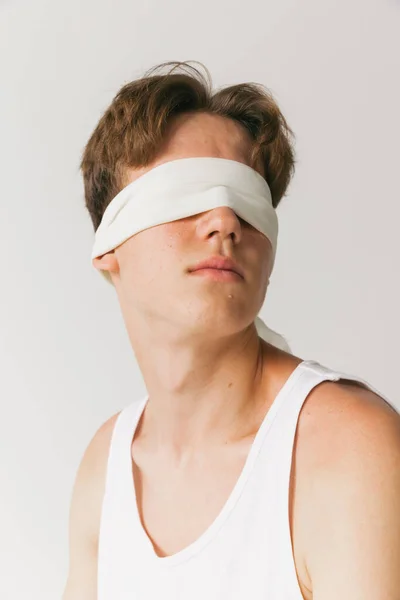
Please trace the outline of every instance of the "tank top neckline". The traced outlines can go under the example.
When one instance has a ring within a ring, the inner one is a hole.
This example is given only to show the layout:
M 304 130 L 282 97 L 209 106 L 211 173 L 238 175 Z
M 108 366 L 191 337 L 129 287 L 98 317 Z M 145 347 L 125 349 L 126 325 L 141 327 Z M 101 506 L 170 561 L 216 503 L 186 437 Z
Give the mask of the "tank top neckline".
M 127 486 L 128 490 L 125 496 L 128 504 L 126 510 L 128 515 L 132 516 L 132 536 L 139 536 L 149 560 L 155 565 L 168 567 L 180 564 L 192 557 L 210 543 L 231 513 L 244 489 L 268 431 L 285 399 L 289 394 L 300 377 L 304 373 L 307 366 L 318 363 L 312 360 L 303 360 L 293 370 L 274 399 L 262 421 L 255 435 L 243 467 L 226 501 L 217 516 L 198 538 L 182 549 L 171 555 L 161 557 L 156 554 L 153 544 L 142 524 L 138 508 L 132 465 L 131 446 L 138 425 L 150 395 L 145 396 L 135 407 L 133 418 L 130 423 L 128 441 L 126 452 L 128 461 Z M 139 539 L 135 539 L 135 544 L 139 543 Z

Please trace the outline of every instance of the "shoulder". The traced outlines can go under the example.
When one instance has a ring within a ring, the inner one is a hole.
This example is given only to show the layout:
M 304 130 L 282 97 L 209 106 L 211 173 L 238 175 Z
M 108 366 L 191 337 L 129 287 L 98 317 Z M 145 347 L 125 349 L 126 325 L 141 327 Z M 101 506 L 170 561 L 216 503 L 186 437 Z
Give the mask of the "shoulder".
M 100 520 L 102 499 L 104 492 L 108 457 L 111 440 L 115 424 L 120 412 L 118 412 L 106 420 L 95 432 L 86 447 L 77 470 L 71 502 L 70 522 L 72 528 L 81 530 L 81 534 L 85 535 L 95 543 L 97 542 L 98 530 Z
M 78 469 L 78 475 L 82 483 L 90 478 L 92 480 L 98 477 L 103 478 L 109 451 L 112 436 L 116 422 L 120 411 L 109 418 L 97 429 L 87 445 Z
M 304 404 L 302 414 L 303 428 L 307 429 L 308 439 L 310 450 L 317 450 L 326 467 L 326 461 L 339 464 L 342 458 L 348 458 L 350 453 L 362 453 L 369 448 L 375 447 L 378 442 L 385 446 L 397 443 L 400 433 L 400 412 L 395 410 L 378 394 L 367 388 L 360 382 L 344 379 L 335 382 L 331 381 L 324 381 L 313 389 Z
M 366 571 L 373 564 L 377 565 L 385 544 L 389 545 L 388 531 L 399 530 L 400 466 L 400 414 L 391 408 L 380 395 L 351 380 L 340 380 L 336 382 L 327 381 L 314 388 L 303 407 L 299 441 L 305 485 L 302 494 L 302 522 L 304 527 L 303 546 L 305 562 L 311 588 L 333 585 L 328 576 L 333 568 L 338 574 L 350 564 L 355 565 L 360 558 L 356 549 L 360 544 L 353 547 L 351 540 L 365 541 L 363 558 Z M 345 574 L 343 580 L 355 581 L 355 573 Z M 398 553 L 399 547 L 393 542 L 392 554 Z M 325 550 L 329 539 L 329 561 Z
M 96 589 L 98 538 L 102 501 L 105 485 L 108 452 L 115 423 L 120 412 L 111 417 L 99 427 L 88 444 L 78 467 L 73 488 L 69 514 L 69 563 L 68 576 L 63 596 L 65 600 L 79 597 L 96 598 Z
M 362 468 L 383 467 L 396 453 L 400 453 L 400 413 L 395 410 L 380 396 L 360 383 L 342 379 L 336 382 L 324 381 L 313 389 L 304 403 L 299 419 L 298 430 L 298 450 L 301 456 L 304 473 L 315 481 L 317 475 L 320 482 L 330 477 L 351 475 L 352 471 Z

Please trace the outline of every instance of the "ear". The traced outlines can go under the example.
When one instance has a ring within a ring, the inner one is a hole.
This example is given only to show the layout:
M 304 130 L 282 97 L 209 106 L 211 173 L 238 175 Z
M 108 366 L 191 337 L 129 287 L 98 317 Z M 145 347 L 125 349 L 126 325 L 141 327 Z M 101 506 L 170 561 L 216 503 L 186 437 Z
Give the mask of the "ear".
M 92 263 L 95 268 L 99 270 L 103 270 L 108 271 L 111 273 L 119 273 L 119 267 L 117 259 L 113 250 L 99 257 L 92 259 Z

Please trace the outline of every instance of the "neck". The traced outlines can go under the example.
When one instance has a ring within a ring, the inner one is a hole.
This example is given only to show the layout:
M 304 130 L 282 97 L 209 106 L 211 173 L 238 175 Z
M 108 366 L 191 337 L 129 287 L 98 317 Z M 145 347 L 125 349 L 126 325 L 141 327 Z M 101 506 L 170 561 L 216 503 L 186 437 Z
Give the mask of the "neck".
M 131 338 L 137 360 L 145 382 L 149 397 L 140 429 L 153 448 L 171 452 L 176 456 L 188 455 L 212 444 L 229 443 L 243 436 L 257 417 L 257 412 L 265 407 L 265 392 L 268 375 L 268 357 L 273 351 L 271 346 L 259 338 L 254 323 L 245 330 L 225 338 L 204 338 L 194 343 L 193 339 L 159 335 L 150 326 L 143 336 L 135 332 L 135 339 Z

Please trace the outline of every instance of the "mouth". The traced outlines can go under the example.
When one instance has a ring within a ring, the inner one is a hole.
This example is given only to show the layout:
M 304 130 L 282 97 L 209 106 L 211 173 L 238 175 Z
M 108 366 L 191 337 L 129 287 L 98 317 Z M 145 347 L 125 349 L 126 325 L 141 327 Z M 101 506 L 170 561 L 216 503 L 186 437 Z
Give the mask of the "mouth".
M 206 268 L 197 269 L 191 272 L 191 274 L 196 276 L 203 277 L 208 277 L 215 281 L 243 281 L 243 277 L 233 270 L 204 267 Z
M 234 261 L 230 258 L 225 256 L 220 255 L 216 255 L 208 258 L 200 262 L 196 265 L 188 270 L 191 272 L 206 271 L 217 271 L 233 273 L 244 280 L 244 275 L 240 266 Z

